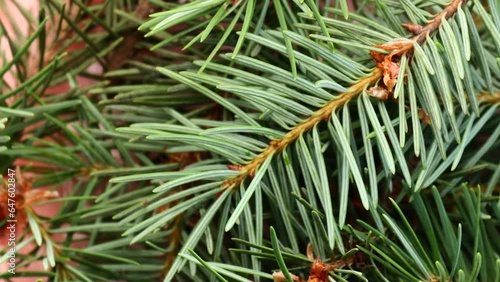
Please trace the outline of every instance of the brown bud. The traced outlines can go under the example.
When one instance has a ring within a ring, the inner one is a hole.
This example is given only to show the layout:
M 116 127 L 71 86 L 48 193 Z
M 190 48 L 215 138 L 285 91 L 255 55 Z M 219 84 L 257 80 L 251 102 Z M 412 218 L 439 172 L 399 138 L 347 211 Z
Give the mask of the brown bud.
M 374 87 L 373 87 L 366 91 L 369 96 L 382 100 L 387 100 L 391 95 L 389 91 L 385 88 L 378 86 Z
M 254 178 L 256 170 L 254 169 L 252 169 L 249 174 L 249 176 L 252 180 Z
M 406 24 L 401 24 L 406 30 L 416 35 L 420 34 L 423 28 L 421 25 L 410 23 L 404 23 Z
M 419 109 L 418 113 L 419 119 L 423 121 L 425 123 L 431 125 L 431 121 L 428 115 L 423 109 Z
M 372 57 L 375 61 L 375 62 L 379 63 L 383 62 L 386 55 L 375 51 L 370 51 L 371 58 Z

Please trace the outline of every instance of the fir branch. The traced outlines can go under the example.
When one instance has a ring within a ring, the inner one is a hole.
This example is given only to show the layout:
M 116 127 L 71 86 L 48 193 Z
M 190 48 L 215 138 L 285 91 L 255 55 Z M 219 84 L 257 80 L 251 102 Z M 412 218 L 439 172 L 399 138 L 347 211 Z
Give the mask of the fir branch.
M 369 74 L 350 87 L 347 91 L 329 102 L 304 121 L 298 124 L 293 128 L 282 138 L 272 140 L 267 148 L 247 164 L 239 169 L 241 174 L 224 182 L 223 186 L 229 189 L 237 187 L 248 177 L 254 175 L 256 171 L 268 157 L 282 151 L 289 145 L 299 138 L 303 133 L 309 131 L 323 120 L 328 120 L 333 112 L 337 109 L 341 108 L 351 100 L 357 96 L 384 76 L 384 81 L 391 91 L 392 89 L 386 81 L 389 79 L 394 80 L 398 77 L 391 77 L 393 58 L 399 56 L 413 52 L 414 44 L 422 45 L 425 41 L 427 36 L 438 30 L 443 19 L 447 19 L 454 15 L 460 6 L 466 3 L 466 1 L 458 0 L 453 0 L 446 8 L 436 15 L 432 21 L 420 30 L 420 33 L 415 36 L 410 40 L 398 41 L 392 41 L 375 47 L 390 51 L 388 55 L 376 53 L 380 55 L 380 62 L 374 70 Z M 400 69 L 398 65 L 396 72 Z
M 69 0 L 69 7 L 48 0 L 43 7 L 49 17 L 47 34 L 38 36 L 42 56 L 27 52 L 10 67 L 20 69 L 13 87 L 4 83 L 4 104 L 0 109 L 0 155 L 2 168 L 16 160 L 30 163 L 22 170 L 35 174 L 33 187 L 49 184 L 57 186 L 72 178 L 73 188 L 53 201 L 38 197 L 39 188 L 18 194 L 33 204 L 23 206 L 30 219 L 16 246 L 20 249 L 36 241 L 39 245 L 17 259 L 21 268 L 42 259 L 46 270 L 38 272 L 22 270 L 22 276 L 45 276 L 47 280 L 117 281 L 213 281 L 217 278 L 232 281 L 282 281 L 283 272 L 271 274 L 278 266 L 289 271 L 293 281 L 352 281 L 438 281 L 491 281 L 500 276 L 499 247 L 495 244 L 500 212 L 496 204 L 500 166 L 495 156 L 500 130 L 497 111 L 500 68 L 495 50 L 500 24 L 496 0 L 478 7 L 480 1 L 352 1 L 351 13 L 346 13 L 345 1 L 324 1 L 324 14 L 307 10 L 322 1 L 276 0 L 254 1 L 195 0 L 191 1 L 117 0 L 85 7 L 82 0 Z M 45 217 L 32 206 L 58 202 L 63 204 L 56 216 Z M 155 36 L 143 38 L 130 28 L 143 24 L 153 11 L 150 27 Z M 69 80 L 70 88 L 57 95 L 44 95 L 46 88 Z M 96 55 L 107 63 L 104 74 L 89 72 L 88 67 L 96 62 Z M 225 56 L 229 64 L 218 63 L 216 55 L 235 45 L 242 48 Z M 98 82 L 85 88 L 75 79 L 85 76 Z M 368 97 L 376 95 L 389 98 L 393 93 L 398 105 Z M 75 28 L 88 37 L 100 52 L 92 50 Z M 276 13 L 281 13 L 288 31 L 280 30 Z M 414 35 L 402 39 L 400 23 Z M 13 44 L 13 56 L 26 44 Z M 173 27 L 167 31 L 160 26 L 169 21 Z M 189 41 L 185 54 L 176 52 Z M 292 67 L 282 56 L 294 57 Z M 3 273 L 0 278 L 10 280 L 11 274 Z M 6 195 L 0 182 L 0 199 Z M 326 46 L 333 41 L 336 53 Z M 271 225 L 276 232 L 271 236 L 267 231 Z M 247 30 L 236 36 L 233 30 Z M 287 49 L 286 39 L 295 47 Z M 355 183 L 359 193 L 351 193 Z M 290 70 L 296 64 L 297 76 Z M 301 252 L 308 245 L 307 257 Z M 249 186 L 242 182 L 253 179 Z
M 229 188 L 236 187 L 250 175 L 253 175 L 260 165 L 271 155 L 281 151 L 300 137 L 303 133 L 312 129 L 312 128 L 323 120 L 328 120 L 334 110 L 342 107 L 346 104 L 353 98 L 360 94 L 368 86 L 373 84 L 381 78 L 382 72 L 377 68 L 371 73 L 349 88 L 348 91 L 340 95 L 340 97 L 331 101 L 317 111 L 311 116 L 303 122 L 297 125 L 282 138 L 272 140 L 267 148 L 245 166 L 239 169 L 242 173 L 235 177 L 226 181 L 223 185 Z

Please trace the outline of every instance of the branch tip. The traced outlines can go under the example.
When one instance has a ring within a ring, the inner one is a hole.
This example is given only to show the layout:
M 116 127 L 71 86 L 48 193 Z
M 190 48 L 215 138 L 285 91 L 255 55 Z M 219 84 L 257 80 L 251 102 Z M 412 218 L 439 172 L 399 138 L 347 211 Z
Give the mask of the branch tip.
M 391 92 L 396 83 L 397 78 L 399 71 L 399 60 L 402 55 L 413 51 L 414 45 L 416 43 L 421 45 L 425 42 L 427 35 L 432 33 L 438 29 L 443 19 L 448 19 L 456 13 L 459 7 L 467 2 L 466 0 L 453 0 L 445 9 L 436 15 L 432 21 L 424 27 L 411 23 L 402 25 L 408 30 L 416 35 L 411 39 L 400 39 L 374 46 L 391 52 L 388 54 L 381 54 L 375 51 L 369 52 L 377 63 L 377 67 L 370 73 L 348 88 L 348 90 L 326 104 L 321 108 L 316 111 L 309 117 L 294 127 L 282 138 L 270 141 L 268 147 L 246 165 L 241 167 L 241 174 L 227 180 L 223 184 L 224 188 L 231 189 L 240 185 L 248 176 L 252 177 L 260 166 L 267 158 L 269 155 L 281 152 L 290 144 L 299 138 L 303 132 L 309 131 L 316 125 L 322 121 L 327 121 L 335 110 L 342 107 L 370 86 L 373 85 L 382 78 L 387 90 Z

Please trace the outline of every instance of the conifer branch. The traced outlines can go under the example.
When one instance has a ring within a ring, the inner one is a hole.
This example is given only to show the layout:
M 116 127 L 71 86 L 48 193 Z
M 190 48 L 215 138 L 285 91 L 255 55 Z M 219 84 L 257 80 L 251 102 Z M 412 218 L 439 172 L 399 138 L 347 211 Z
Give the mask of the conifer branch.
M 491 281 L 500 276 L 500 262 L 496 242 L 500 208 L 496 205 L 500 168 L 494 154 L 500 134 L 498 110 L 500 99 L 497 57 L 500 38 L 500 8 L 494 0 L 398 1 L 314 1 L 247 0 L 135 1 L 95 1 L 67 0 L 65 5 L 51 0 L 41 1 L 38 17 L 14 2 L 35 32 L 3 27 L 17 24 L 16 16 L 2 12 L 0 58 L 7 65 L 0 70 L 10 75 L 0 85 L 5 92 L 0 109 L 0 164 L 7 172 L 0 183 L 0 228 L 4 228 L 14 209 L 17 229 L 0 234 L 1 264 L 12 261 L 11 272 L 0 273 L 0 279 L 9 280 L 17 276 L 48 280 L 119 281 L 153 280 L 157 281 L 262 280 L 298 282 L 359 279 L 428 281 L 445 280 Z M 10 244 L 12 233 L 20 254 L 13 258 Z M 234 52 L 220 59 L 215 56 L 233 48 Z M 97 57 L 106 63 L 100 70 Z M 336 44 L 334 54 L 327 45 Z
M 379 80 L 382 76 L 382 72 L 380 69 L 376 68 L 368 75 L 363 78 L 358 82 L 350 87 L 347 92 L 340 95 L 340 97 L 330 101 L 323 107 L 318 110 L 311 116 L 304 121 L 300 123 L 287 133 L 283 138 L 272 140 L 267 148 L 255 158 L 241 169 L 241 174 L 225 182 L 224 186 L 231 188 L 236 186 L 246 179 L 249 175 L 253 175 L 260 165 L 272 154 L 274 154 L 283 150 L 290 144 L 294 142 L 303 133 L 312 129 L 315 125 L 319 124 L 322 120 L 328 120 L 335 109 L 342 107 L 346 104 L 353 98 L 360 94 L 365 88 Z
M 262 163 L 271 155 L 281 152 L 289 145 L 299 138 L 301 134 L 310 130 L 323 120 L 328 120 L 333 112 L 335 110 L 344 106 L 351 100 L 363 92 L 367 88 L 376 83 L 380 78 L 384 77 L 384 82 L 386 86 L 391 92 L 392 88 L 387 81 L 393 81 L 394 85 L 397 77 L 393 76 L 394 71 L 391 67 L 395 64 L 393 57 L 398 57 L 413 51 L 414 43 L 421 45 L 425 42 L 427 36 L 438 30 L 443 19 L 448 19 L 456 13 L 459 7 L 467 2 L 462 0 L 453 0 L 445 9 L 439 13 L 425 27 L 421 28 L 419 33 L 410 40 L 396 41 L 392 41 L 375 47 L 377 47 L 391 52 L 386 55 L 378 53 L 379 57 L 372 55 L 377 62 L 377 67 L 369 74 L 364 77 L 355 84 L 348 88 L 348 91 L 343 93 L 338 97 L 329 102 L 304 121 L 298 124 L 282 138 L 272 140 L 267 148 L 247 164 L 239 169 L 241 174 L 224 182 L 223 186 L 230 189 L 237 187 L 249 176 L 253 176 Z M 399 70 L 398 64 L 396 69 Z

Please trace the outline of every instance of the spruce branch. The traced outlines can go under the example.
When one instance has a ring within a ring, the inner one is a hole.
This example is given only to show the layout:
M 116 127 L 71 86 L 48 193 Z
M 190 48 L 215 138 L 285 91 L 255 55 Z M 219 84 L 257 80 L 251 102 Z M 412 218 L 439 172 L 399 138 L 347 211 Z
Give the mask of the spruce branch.
M 30 220 L 18 243 L 34 245 L 34 250 L 18 258 L 20 267 L 42 259 L 46 269 L 39 273 L 22 270 L 24 276 L 46 276 L 48 280 L 75 281 L 217 281 L 282 281 L 288 271 L 293 281 L 395 281 L 399 280 L 426 281 L 492 281 L 500 275 L 499 248 L 496 243 L 499 211 L 497 204 L 500 166 L 493 152 L 498 149 L 500 132 L 498 78 L 500 74 L 495 43 L 500 42 L 498 6 L 494 0 L 477 8 L 479 1 L 352 1 L 351 13 L 346 12 L 346 1 L 324 1 L 324 10 L 314 5 L 323 1 L 247 0 L 204 0 L 182 1 L 115 0 L 86 7 L 83 0 L 69 0 L 69 7 L 47 0 L 44 11 L 49 15 L 47 35 L 38 37 L 45 48 L 31 79 L 22 72 L 14 89 L 8 85 L 0 100 L 18 100 L 0 108 L 0 159 L 0 166 L 10 166 L 13 160 L 33 163 L 22 170 L 36 174 L 32 186 L 55 185 L 72 179 L 72 191 L 62 190 L 58 199 L 40 198 L 36 205 L 59 202 L 63 204 L 57 215 L 45 217 L 30 205 L 24 205 Z M 69 81 L 71 88 L 55 95 L 44 95 L 45 87 Z M 106 62 L 104 73 L 90 73 L 88 67 L 95 64 L 97 56 Z M 134 28 L 147 22 L 152 36 L 143 37 Z M 84 76 L 97 82 L 88 88 L 75 80 Z M 77 27 L 100 52 L 96 53 L 73 28 Z M 40 188 L 19 195 L 32 202 Z M 27 52 L 13 66 L 24 71 Z M 402 40 L 401 22 L 411 35 Z M 283 25 L 275 16 L 281 12 Z M 23 98 L 34 99 L 26 106 Z M 189 41 L 184 53 L 178 52 Z M 0 279 L 12 277 L 6 272 Z
M 398 40 L 375 46 L 375 47 L 391 52 L 388 54 L 382 54 L 374 51 L 370 52 L 377 63 L 377 67 L 369 74 L 362 78 L 345 92 L 329 102 L 304 121 L 298 124 L 294 127 L 282 138 L 272 140 L 267 148 L 247 164 L 237 169 L 242 173 L 225 181 L 222 185 L 230 190 L 238 186 L 248 177 L 254 175 L 257 170 L 268 157 L 282 151 L 289 145 L 295 141 L 305 132 L 309 131 L 323 120 L 328 120 L 334 111 L 341 108 L 383 77 L 385 85 L 390 92 L 396 82 L 399 66 L 397 62 L 400 56 L 406 55 L 410 58 L 415 44 L 423 45 L 429 35 L 438 30 L 443 19 L 448 19 L 456 13 L 459 7 L 467 2 L 462 0 L 454 0 L 438 14 L 410 40 Z
M 380 79 L 382 72 L 378 68 L 373 70 L 370 74 L 363 78 L 357 83 L 351 86 L 348 91 L 340 95 L 340 97 L 332 100 L 323 107 L 318 110 L 311 116 L 301 123 L 297 125 L 282 138 L 272 140 L 267 148 L 260 154 L 246 165 L 239 169 L 242 173 L 234 178 L 227 180 L 223 185 L 230 188 L 236 187 L 249 176 L 254 174 L 255 172 L 266 159 L 271 155 L 282 151 L 290 144 L 297 140 L 303 133 L 308 131 L 323 120 L 328 120 L 334 110 L 342 107 L 346 104 L 353 98 L 360 94 L 367 86 L 371 85 Z

